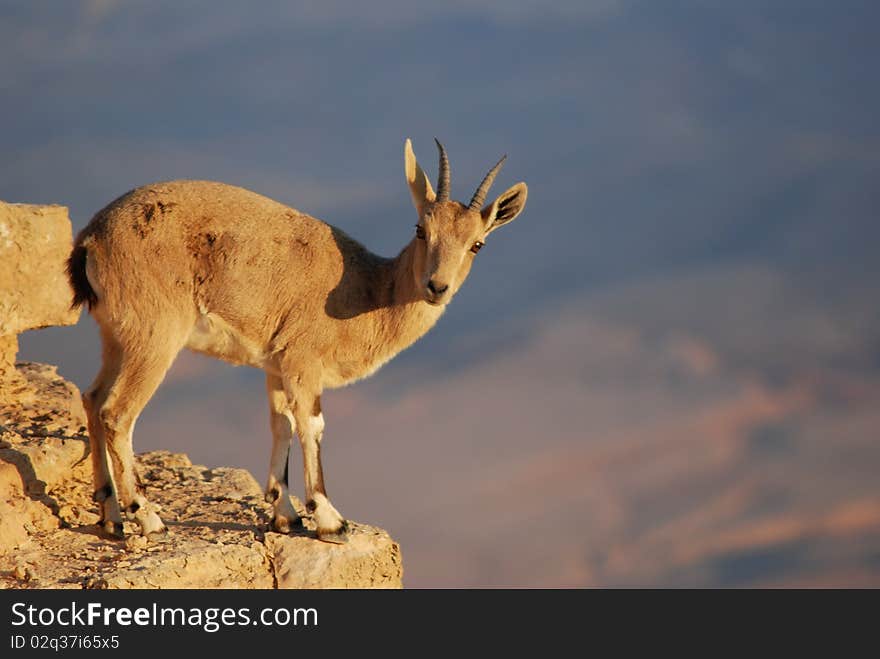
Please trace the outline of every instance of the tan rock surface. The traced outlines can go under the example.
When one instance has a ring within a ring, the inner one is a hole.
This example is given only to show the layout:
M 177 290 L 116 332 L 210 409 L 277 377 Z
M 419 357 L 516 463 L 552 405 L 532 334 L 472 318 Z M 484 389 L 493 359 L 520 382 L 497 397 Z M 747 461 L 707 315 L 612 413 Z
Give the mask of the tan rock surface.
M 14 364 L 18 349 L 18 341 L 16 335 L 0 335 L 0 383 L 11 373 L 14 372 Z
M 72 245 L 71 227 L 66 207 L 0 203 L 0 337 L 13 337 L 25 330 L 56 325 L 68 325 L 76 323 L 80 312 L 70 310 L 72 295 L 65 273 L 66 262 Z M 0 346 L 0 358 L 6 353 L 8 346 Z
M 52 366 L 20 363 L 14 385 L 5 382 L 0 393 L 0 588 L 339 588 L 402 587 L 402 566 L 399 546 L 384 531 L 352 522 L 351 541 L 344 546 L 318 542 L 310 519 L 299 534 L 289 536 L 268 532 L 271 506 L 264 501 L 260 486 L 246 470 L 193 465 L 185 455 L 157 451 L 138 456 L 138 469 L 149 498 L 161 508 L 160 512 L 171 533 L 157 542 L 133 535 L 134 527 L 126 523 L 127 541 L 114 541 L 97 532 L 98 509 L 91 499 L 91 471 L 84 415 L 76 388 L 59 377 Z M 294 506 L 302 512 L 303 506 L 294 499 Z
M 291 589 L 306 588 L 401 588 L 402 563 L 399 547 L 386 532 L 379 529 L 350 522 L 349 541 L 346 545 L 328 545 L 316 543 L 307 535 L 283 535 L 269 532 L 266 537 L 266 543 L 272 555 L 278 587 Z

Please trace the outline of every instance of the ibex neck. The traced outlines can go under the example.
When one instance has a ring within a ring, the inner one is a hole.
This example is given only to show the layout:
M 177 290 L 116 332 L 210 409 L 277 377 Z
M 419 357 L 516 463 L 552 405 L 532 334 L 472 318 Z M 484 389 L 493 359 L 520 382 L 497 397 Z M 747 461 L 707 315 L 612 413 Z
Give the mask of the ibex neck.
M 415 238 L 400 253 L 397 257 L 388 262 L 385 275 L 387 282 L 385 290 L 389 291 L 389 299 L 386 308 L 388 314 L 385 325 L 386 337 L 395 348 L 394 354 L 408 347 L 433 327 L 445 309 L 445 305 L 433 306 L 424 301 L 424 296 L 417 286 L 413 276 L 413 263 L 415 247 Z
M 436 322 L 445 307 L 428 305 L 417 290 L 412 272 L 415 246 L 411 243 L 394 259 L 385 259 L 368 252 L 362 247 L 351 242 L 351 247 L 358 250 L 358 258 L 351 258 L 348 262 L 357 264 L 328 297 L 325 309 L 329 317 L 340 321 L 336 326 L 339 338 L 332 350 L 323 356 L 325 371 L 324 386 L 342 386 L 373 373 L 385 363 L 424 335 Z

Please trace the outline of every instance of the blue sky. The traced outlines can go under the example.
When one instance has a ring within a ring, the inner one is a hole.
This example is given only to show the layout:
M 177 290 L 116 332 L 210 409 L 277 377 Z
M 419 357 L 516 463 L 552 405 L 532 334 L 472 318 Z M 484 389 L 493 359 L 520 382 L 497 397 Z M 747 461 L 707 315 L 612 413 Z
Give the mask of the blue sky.
M 180 177 L 220 179 L 254 188 L 342 227 L 381 253 L 394 254 L 406 238 L 412 215 L 402 177 L 402 141 L 409 135 L 430 172 L 435 170 L 434 134 L 446 142 L 452 158 L 454 193 L 467 198 L 484 171 L 503 152 L 511 154 L 498 186 L 526 179 L 533 191 L 524 220 L 497 236 L 460 302 L 462 323 L 482 322 L 513 305 L 528 305 L 612 281 L 720 260 L 756 260 L 815 276 L 878 277 L 870 246 L 878 236 L 874 218 L 878 95 L 871 67 L 877 53 L 871 28 L 876 12 L 869 3 L 703 2 L 444 3 L 443 7 L 405 3 L 261 3 L 256 11 L 236 3 L 67 3 L 61 11 L 56 4 L 32 3 L 4 12 L 1 73 L 4 164 L 0 170 L 2 199 L 66 203 L 77 227 L 120 192 L 150 181 Z
M 128 189 L 156 180 L 203 177 L 249 187 L 337 225 L 381 254 L 392 255 L 408 240 L 415 217 L 403 179 L 403 140 L 411 136 L 423 167 L 436 173 L 435 135 L 447 144 L 452 164 L 453 196 L 467 200 L 486 169 L 504 152 L 509 156 L 495 192 L 523 179 L 530 187 L 528 207 L 515 223 L 492 236 L 465 286 L 436 329 L 363 387 L 367 395 L 384 401 L 422 385 L 426 371 L 454 378 L 476 365 L 521 354 L 560 319 L 577 313 L 637 332 L 649 345 L 670 335 L 700 337 L 733 382 L 745 374 L 761 383 L 790 382 L 820 370 L 873 379 L 880 360 L 880 316 L 876 309 L 880 145 L 876 26 L 880 13 L 872 2 L 644 2 L 620 0 L 415 3 L 392 0 L 365 3 L 101 2 L 0 3 L 0 200 L 67 204 L 76 230 L 106 203 Z M 97 335 L 90 320 L 76 326 L 22 336 L 22 357 L 51 362 L 82 387 L 96 371 Z M 172 409 L 171 397 L 199 398 L 193 389 L 231 396 L 262 387 L 252 371 L 207 371 L 212 381 L 172 380 L 146 413 L 142 428 Z M 217 464 L 237 461 L 263 479 L 263 460 L 237 453 L 232 444 L 214 454 L 197 443 L 183 447 Z M 628 371 L 634 389 L 652 378 L 650 368 Z

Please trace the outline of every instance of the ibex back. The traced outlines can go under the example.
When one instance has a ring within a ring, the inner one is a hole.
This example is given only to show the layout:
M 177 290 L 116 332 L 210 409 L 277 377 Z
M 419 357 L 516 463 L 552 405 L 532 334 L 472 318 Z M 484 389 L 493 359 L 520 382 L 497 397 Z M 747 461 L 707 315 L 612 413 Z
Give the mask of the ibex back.
M 328 498 L 322 474 L 320 448 L 324 424 L 320 400 L 323 391 L 366 377 L 429 331 L 468 275 L 475 255 L 490 232 L 514 219 L 524 207 L 528 189 L 518 182 L 485 207 L 484 198 L 504 158 L 486 176 L 467 206 L 449 199 L 449 162 L 439 141 L 440 169 L 436 194 L 406 140 L 405 172 L 418 217 L 415 234 L 395 259 L 380 258 L 335 227 L 245 189 L 214 182 L 176 181 L 145 186 L 127 193 L 100 211 L 77 237 L 68 265 L 75 306 L 86 302 L 102 333 L 102 366 L 94 382 L 83 396 L 88 421 L 96 500 L 101 507 L 101 527 L 114 536 L 123 537 L 123 510 L 146 535 L 167 530 L 139 484 L 133 465 L 132 433 L 135 422 L 180 350 L 184 347 L 234 363 L 255 366 L 265 371 L 273 442 L 266 496 L 274 505 L 273 529 L 284 533 L 302 523 L 288 496 L 288 452 L 294 432 L 298 434 L 303 454 L 306 508 L 313 517 L 321 541 L 345 542 L 347 524 Z

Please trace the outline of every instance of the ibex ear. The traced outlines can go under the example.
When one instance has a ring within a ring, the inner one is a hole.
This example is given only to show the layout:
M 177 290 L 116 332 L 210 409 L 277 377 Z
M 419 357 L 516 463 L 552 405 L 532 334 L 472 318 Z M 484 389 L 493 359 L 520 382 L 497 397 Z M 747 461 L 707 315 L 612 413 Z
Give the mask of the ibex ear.
M 422 216 L 426 206 L 435 200 L 436 196 L 434 191 L 425 173 L 417 162 L 412 147 L 411 140 L 408 138 L 405 143 L 405 174 L 412 198 L 413 203 L 420 217 Z
M 483 208 L 481 215 L 484 221 L 488 233 L 510 222 L 520 214 L 525 206 L 528 190 L 524 181 L 514 185 L 497 197 L 495 201 Z

